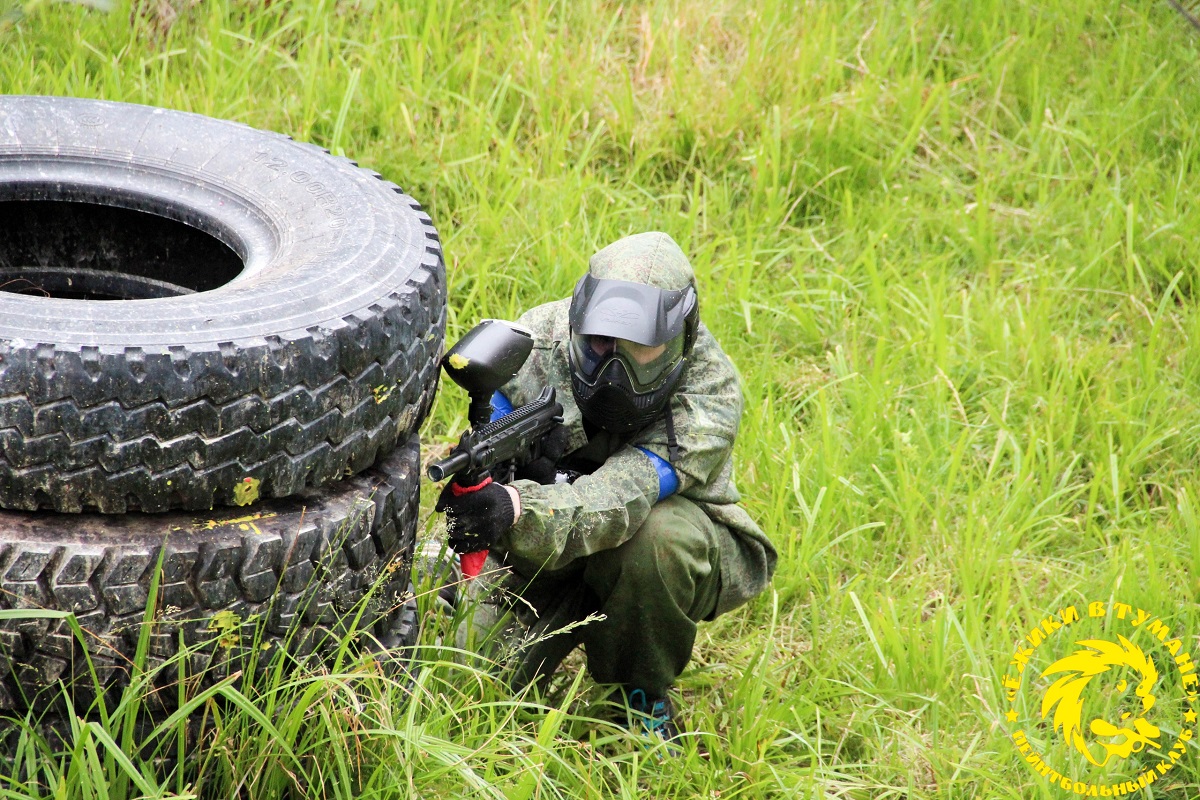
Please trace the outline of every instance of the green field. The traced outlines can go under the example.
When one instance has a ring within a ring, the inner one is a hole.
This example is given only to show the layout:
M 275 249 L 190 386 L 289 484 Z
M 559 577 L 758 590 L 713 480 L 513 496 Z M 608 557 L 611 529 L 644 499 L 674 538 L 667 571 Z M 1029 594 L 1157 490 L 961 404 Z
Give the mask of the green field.
M 549 699 L 512 699 L 485 674 L 454 666 L 429 625 L 426 654 L 435 663 L 412 690 L 352 661 L 330 676 L 280 676 L 214 711 L 217 731 L 201 759 L 180 770 L 115 755 L 133 734 L 120 718 L 78 725 L 62 755 L 30 734 L 0 797 L 305 797 L 1025 798 L 1077 797 L 1037 776 L 1012 744 L 1002 681 L 1019 638 L 1073 604 L 1097 636 L 1122 632 L 1149 648 L 1152 637 L 1111 616 L 1088 620 L 1087 604 L 1122 602 L 1157 615 L 1200 658 L 1200 348 L 1200 246 L 1200 40 L 1166 1 L 900 0 L 893 2 L 384 2 L 152 2 L 106 12 L 70 3 L 0 3 L 0 92 L 69 95 L 146 103 L 229 118 L 320 144 L 378 171 L 424 203 L 443 237 L 450 288 L 450 341 L 483 316 L 507 317 L 569 293 L 592 251 L 627 233 L 667 230 L 694 260 L 704 318 L 740 369 L 747 406 L 736 453 L 739 489 L 782 556 L 771 592 L 705 627 L 679 689 L 685 725 L 696 733 L 681 756 L 663 758 L 589 716 L 596 690 L 575 664 Z M 1045 759 L 1095 784 L 1128 781 L 1160 761 L 1180 728 L 1163 722 L 1164 746 L 1096 769 L 1058 744 Z M 1194 746 L 1140 797 L 1189 798 L 1200 796 L 1200 751 Z M 423 431 L 427 445 L 444 446 L 465 426 L 466 398 L 449 386 Z M 1114 695 L 1088 701 L 1111 712 L 1130 700 Z M 1037 703 L 1027 691 L 1019 710 L 1034 719 Z M 167 753 L 177 742 L 169 725 L 158 734 Z M 1162 671 L 1178 697 L 1180 676 Z

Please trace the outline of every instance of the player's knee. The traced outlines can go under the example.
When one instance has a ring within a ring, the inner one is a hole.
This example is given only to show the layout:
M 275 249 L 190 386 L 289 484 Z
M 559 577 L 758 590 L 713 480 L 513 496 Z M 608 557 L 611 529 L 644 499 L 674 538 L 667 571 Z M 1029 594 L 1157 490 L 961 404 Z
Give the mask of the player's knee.
M 666 575 L 693 568 L 696 564 L 707 564 L 709 551 L 715 546 L 712 533 L 712 525 L 702 511 L 687 499 L 671 497 L 655 505 L 639 529 L 622 546 L 594 554 L 588 570 L 600 575 L 606 584 L 618 579 L 651 585 L 662 581 Z

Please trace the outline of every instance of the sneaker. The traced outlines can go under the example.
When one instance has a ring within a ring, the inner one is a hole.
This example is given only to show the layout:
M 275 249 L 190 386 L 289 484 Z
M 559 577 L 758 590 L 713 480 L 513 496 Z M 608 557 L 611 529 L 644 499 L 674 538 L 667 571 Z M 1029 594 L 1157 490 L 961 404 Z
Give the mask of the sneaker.
M 665 742 L 669 744 L 674 743 L 680 738 L 681 732 L 674 718 L 674 709 L 669 697 L 649 698 L 643 689 L 636 689 L 629 693 L 627 701 L 629 729 L 640 733 L 650 739 Z

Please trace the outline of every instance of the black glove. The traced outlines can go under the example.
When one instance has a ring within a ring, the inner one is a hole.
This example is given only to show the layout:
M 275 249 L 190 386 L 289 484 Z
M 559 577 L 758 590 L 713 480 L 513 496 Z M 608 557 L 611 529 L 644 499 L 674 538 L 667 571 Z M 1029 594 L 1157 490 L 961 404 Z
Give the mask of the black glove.
M 515 471 L 515 479 L 530 480 L 543 485 L 551 485 L 556 483 L 557 469 L 556 463 L 547 457 L 543 456 L 519 467 Z
M 539 444 L 539 457 L 526 464 L 517 467 L 514 478 L 530 480 L 546 486 L 557 482 L 558 465 L 565 455 L 568 444 L 569 434 L 565 426 L 557 424 L 544 436 Z
M 443 489 L 434 510 L 447 514 L 448 543 L 455 552 L 462 554 L 476 552 L 489 549 L 496 539 L 513 525 L 515 508 L 508 490 L 488 478 L 475 486 L 464 486 L 452 480 Z

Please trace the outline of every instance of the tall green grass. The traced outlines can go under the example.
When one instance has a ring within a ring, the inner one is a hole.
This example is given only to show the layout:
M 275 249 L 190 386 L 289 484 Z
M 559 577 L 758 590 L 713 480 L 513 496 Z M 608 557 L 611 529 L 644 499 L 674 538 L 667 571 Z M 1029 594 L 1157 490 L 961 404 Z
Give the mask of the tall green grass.
M 591 252 L 627 232 L 664 229 L 694 258 L 704 318 L 741 370 L 747 403 L 736 455 L 744 503 L 778 544 L 782 559 L 770 593 L 703 628 L 693 663 L 679 683 L 685 722 L 708 752 L 658 759 L 590 716 L 596 690 L 573 667 L 551 699 L 511 698 L 484 673 L 460 667 L 435 644 L 440 621 L 427 632 L 433 666 L 415 687 L 351 672 L 308 682 L 313 711 L 301 740 L 305 772 L 249 711 L 235 713 L 200 773 L 144 771 L 147 787 L 99 768 L 86 747 L 66 762 L 28 749 L 28 776 L 0 783 L 3 796 L 135 796 L 141 793 L 268 796 L 285 786 L 310 796 L 1013 798 L 1062 796 L 1029 770 L 1008 740 L 1000 682 L 1015 642 L 1047 612 L 1109 598 L 1157 610 L 1198 649 L 1200 571 L 1197 274 L 1194 232 L 1200 223 L 1200 90 L 1196 38 L 1167 3 L 899 0 L 893 3 L 783 2 L 326 2 L 160 3 L 102 13 L 72 4 L 31 3 L 0 21 L 0 91 L 109 98 L 190 110 L 278 130 L 347 154 L 398 182 L 426 205 L 444 239 L 451 293 L 451 340 L 482 316 L 512 317 L 531 305 L 567 295 Z M 442 446 L 465 425 L 465 400 L 448 389 L 424 431 L 427 445 Z M 1196 797 L 1198 753 L 1149 796 Z

